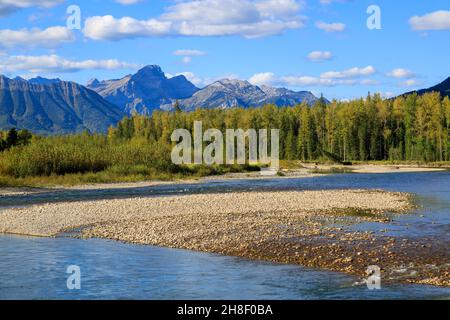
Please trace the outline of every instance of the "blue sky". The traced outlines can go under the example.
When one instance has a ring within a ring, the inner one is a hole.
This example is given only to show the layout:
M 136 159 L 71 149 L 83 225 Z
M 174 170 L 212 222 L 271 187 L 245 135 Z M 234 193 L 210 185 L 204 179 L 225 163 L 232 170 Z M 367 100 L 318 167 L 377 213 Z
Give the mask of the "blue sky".
M 387 96 L 434 85 L 450 76 L 449 54 L 450 50 L 450 2 L 446 0 L 370 0 L 166 0 L 81 0 L 68 2 L 63 0 L 0 0 L 0 73 L 11 77 L 16 76 L 30 77 L 38 75 L 76 81 L 84 84 L 91 78 L 107 79 L 120 78 L 146 64 L 159 64 L 168 75 L 183 73 L 198 86 L 202 87 L 220 78 L 233 77 L 249 80 L 253 83 L 287 87 L 297 90 L 309 90 L 317 94 L 323 93 L 327 98 L 346 99 L 363 96 L 369 92 L 379 92 Z M 66 29 L 67 11 L 68 5 L 78 5 L 81 10 L 81 30 Z M 366 11 L 370 5 L 377 5 L 381 11 L 381 29 L 369 30 L 366 23 L 369 16 Z

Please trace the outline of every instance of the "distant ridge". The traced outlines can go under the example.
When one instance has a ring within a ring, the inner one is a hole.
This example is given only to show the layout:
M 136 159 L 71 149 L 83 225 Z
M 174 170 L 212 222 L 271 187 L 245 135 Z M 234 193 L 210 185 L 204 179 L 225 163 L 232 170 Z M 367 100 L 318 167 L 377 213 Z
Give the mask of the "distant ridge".
M 198 91 L 190 98 L 178 101 L 184 110 L 191 111 L 198 107 L 210 109 L 217 108 L 225 109 L 235 107 L 259 107 L 268 104 L 273 104 L 279 106 L 293 106 L 305 102 L 310 105 L 318 100 L 311 92 L 305 91 L 297 92 L 282 88 L 274 88 L 267 86 L 257 86 L 253 85 L 247 81 L 232 79 L 223 79 L 213 83 Z M 170 106 L 163 106 L 163 108 L 170 108 Z
M 433 92 L 439 92 L 443 97 L 446 96 L 450 98 L 450 77 L 447 78 L 447 79 L 440 83 L 432 87 L 425 89 L 418 90 L 405 93 L 405 94 L 402 95 L 406 95 L 416 93 L 419 95 L 422 95 L 426 93 Z
M 151 65 L 139 70 L 135 75 L 128 75 L 120 79 L 100 81 L 96 79 L 90 80 L 87 85 L 90 89 L 94 90 L 110 102 L 115 104 L 128 114 L 135 112 L 142 114 L 150 114 L 155 110 L 171 110 L 177 100 L 183 110 L 190 111 L 199 108 L 211 109 L 215 108 L 250 107 L 259 107 L 266 104 L 274 104 L 278 106 L 292 106 L 304 102 L 312 104 L 319 99 L 308 91 L 297 92 L 283 88 L 275 88 L 267 86 L 255 86 L 247 81 L 231 79 L 222 79 L 211 84 L 202 89 L 198 88 L 182 75 L 171 78 L 167 77 L 160 67 L 156 65 Z
M 124 113 L 116 106 L 108 102 L 95 92 L 77 83 L 62 81 L 58 79 L 47 79 L 39 77 L 27 80 L 20 78 L 11 79 L 0 75 L 0 129 L 4 130 L 14 127 L 22 129 L 26 129 L 39 134 L 63 134 L 79 132 L 86 130 L 93 132 L 106 132 L 109 126 L 114 125 L 124 117 Z

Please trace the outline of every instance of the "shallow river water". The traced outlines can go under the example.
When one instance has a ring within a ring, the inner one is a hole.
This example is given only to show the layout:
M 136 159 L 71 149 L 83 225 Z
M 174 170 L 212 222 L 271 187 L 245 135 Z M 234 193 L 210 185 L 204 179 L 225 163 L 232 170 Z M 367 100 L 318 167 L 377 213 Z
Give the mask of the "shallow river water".
M 125 244 L 100 239 L 82 240 L 64 237 L 53 239 L 0 235 L 0 299 L 211 299 L 383 299 L 450 298 L 450 288 L 402 284 L 382 284 L 382 290 L 371 291 L 364 285 L 355 285 L 360 279 L 343 274 L 289 265 L 284 265 L 189 251 Z M 360 230 L 370 230 L 400 237 L 436 237 L 450 244 L 450 172 L 429 173 L 369 174 L 353 174 L 333 175 L 313 178 L 250 180 L 215 180 L 194 184 L 168 185 L 128 189 L 56 191 L 30 195 L 12 195 L 0 197 L 0 207 L 19 206 L 49 202 L 128 197 L 159 196 L 190 193 L 221 192 L 261 190 L 302 190 L 351 188 L 380 189 L 415 193 L 420 208 L 408 215 L 392 215 L 393 222 L 389 224 L 373 223 L 359 224 L 351 227 Z M 68 290 L 66 269 L 72 264 L 81 268 L 81 290 Z

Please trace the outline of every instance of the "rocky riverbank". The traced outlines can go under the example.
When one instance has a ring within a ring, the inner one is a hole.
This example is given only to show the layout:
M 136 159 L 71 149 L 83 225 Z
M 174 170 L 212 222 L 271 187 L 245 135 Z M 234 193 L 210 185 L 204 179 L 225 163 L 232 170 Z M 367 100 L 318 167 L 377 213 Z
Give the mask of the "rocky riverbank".
M 365 220 L 389 221 L 384 212 L 405 212 L 411 208 L 410 198 L 407 194 L 378 191 L 354 190 L 328 190 L 323 191 L 255 192 L 190 195 L 149 198 L 136 198 L 36 205 L 31 207 L 4 210 L 0 216 L 0 232 L 40 236 L 53 236 L 75 229 L 81 229 L 80 236 L 105 238 L 134 243 L 188 249 L 286 263 L 290 263 L 341 271 L 362 276 L 369 265 L 380 265 L 386 276 L 397 280 L 448 286 L 449 254 L 443 245 L 433 241 L 390 238 L 367 232 L 350 232 L 341 226 Z

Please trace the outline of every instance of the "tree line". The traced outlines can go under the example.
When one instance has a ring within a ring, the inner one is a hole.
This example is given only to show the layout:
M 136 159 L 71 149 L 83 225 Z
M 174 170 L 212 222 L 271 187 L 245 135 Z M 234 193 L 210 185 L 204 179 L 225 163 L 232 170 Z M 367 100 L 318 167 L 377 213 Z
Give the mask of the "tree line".
M 225 134 L 225 129 L 280 129 L 280 158 L 287 160 L 301 160 L 306 161 L 329 160 L 342 162 L 355 161 L 373 161 L 380 160 L 437 162 L 450 160 L 450 101 L 448 97 L 443 98 L 437 93 L 428 93 L 421 96 L 413 94 L 392 99 L 383 99 L 377 94 L 346 102 L 336 100 L 327 105 L 322 98 L 312 106 L 301 104 L 294 107 L 286 107 L 280 108 L 273 105 L 267 105 L 261 108 L 235 108 L 226 110 L 216 109 L 198 109 L 190 113 L 178 112 L 155 112 L 151 117 L 135 116 L 123 119 L 117 126 L 109 129 L 108 138 L 113 141 L 128 140 L 138 138 L 148 140 L 160 147 L 173 145 L 170 138 L 174 129 L 183 128 L 192 131 L 194 121 L 203 121 L 203 128 L 217 128 Z
M 0 184 L 9 184 L 12 178 L 22 179 L 33 177 L 77 175 L 73 183 L 86 182 L 130 181 L 155 178 L 170 179 L 182 176 L 216 174 L 257 168 L 249 166 L 182 166 L 171 163 L 171 152 L 176 143 L 170 140 L 174 129 L 186 129 L 193 133 L 194 121 L 202 121 L 204 130 L 211 128 L 222 130 L 225 137 L 227 129 L 280 130 L 280 160 L 351 162 L 356 161 L 375 161 L 380 160 L 434 162 L 450 161 L 450 98 L 442 97 L 437 93 L 428 93 L 421 96 L 414 94 L 393 99 L 383 99 L 377 94 L 346 102 L 334 101 L 328 104 L 322 99 L 312 106 L 305 104 L 280 108 L 269 104 L 261 108 L 199 109 L 192 112 L 177 110 L 173 112 L 156 111 L 150 116 L 133 115 L 122 120 L 105 134 L 91 134 L 87 132 L 79 134 L 62 136 L 43 136 L 31 135 L 27 130 L 0 132 Z

